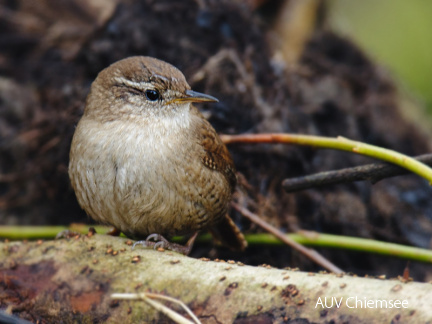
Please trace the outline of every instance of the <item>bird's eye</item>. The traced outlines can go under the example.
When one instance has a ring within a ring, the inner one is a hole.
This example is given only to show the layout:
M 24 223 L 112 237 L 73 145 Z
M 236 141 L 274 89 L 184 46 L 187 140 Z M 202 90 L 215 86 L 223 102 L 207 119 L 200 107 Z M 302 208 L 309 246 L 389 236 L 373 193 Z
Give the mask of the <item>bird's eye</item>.
M 146 90 L 145 92 L 146 98 L 150 101 L 154 101 L 158 100 L 160 96 L 158 91 L 154 90 Z

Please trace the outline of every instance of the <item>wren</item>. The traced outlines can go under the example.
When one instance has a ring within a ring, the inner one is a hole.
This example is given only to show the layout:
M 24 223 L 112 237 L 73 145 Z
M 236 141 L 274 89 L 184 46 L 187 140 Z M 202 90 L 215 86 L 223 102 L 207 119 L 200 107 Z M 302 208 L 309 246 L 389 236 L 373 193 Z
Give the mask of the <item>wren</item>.
M 228 208 L 236 183 L 235 167 L 228 151 L 214 129 L 192 103 L 217 102 L 217 98 L 191 90 L 184 76 L 176 67 L 155 58 L 137 56 L 121 60 L 101 71 L 91 86 L 83 115 L 75 129 L 70 152 L 69 176 L 80 206 L 96 221 L 113 226 L 130 238 L 149 239 L 139 242 L 146 246 L 156 246 L 150 239 L 157 239 L 156 245 L 188 254 L 193 243 L 194 234 L 203 229 L 208 229 L 218 241 L 234 250 L 243 250 L 247 244 L 241 232 L 227 214 Z M 165 239 L 177 235 L 193 235 L 185 247 L 172 243 Z

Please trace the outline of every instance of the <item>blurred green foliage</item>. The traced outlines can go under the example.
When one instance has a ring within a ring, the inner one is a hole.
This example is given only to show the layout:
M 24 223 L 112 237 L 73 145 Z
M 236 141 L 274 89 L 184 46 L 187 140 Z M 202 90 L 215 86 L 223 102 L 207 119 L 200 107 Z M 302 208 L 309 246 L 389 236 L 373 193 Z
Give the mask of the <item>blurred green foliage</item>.
M 432 114 L 432 0 L 331 0 L 330 5 L 330 24 L 333 29 L 352 38 L 364 48 L 367 53 L 376 59 L 396 76 L 409 91 L 426 104 L 429 114 Z

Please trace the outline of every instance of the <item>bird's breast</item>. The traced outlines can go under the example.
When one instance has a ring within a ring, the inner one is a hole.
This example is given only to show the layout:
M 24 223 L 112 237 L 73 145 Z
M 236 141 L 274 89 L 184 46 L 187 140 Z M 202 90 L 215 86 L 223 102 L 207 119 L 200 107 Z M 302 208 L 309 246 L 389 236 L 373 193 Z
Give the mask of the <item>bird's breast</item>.
M 72 152 L 79 153 L 71 160 L 70 169 L 72 183 L 81 187 L 83 194 L 78 199 L 83 207 L 93 218 L 110 224 L 131 235 L 144 237 L 152 233 L 157 233 L 171 235 L 188 233 L 204 227 L 225 212 L 231 193 L 223 176 L 217 172 L 205 167 L 202 162 L 203 149 L 185 121 L 165 121 L 142 125 L 135 123 L 114 122 L 97 125 L 92 121 L 82 120 L 77 128 L 72 145 Z

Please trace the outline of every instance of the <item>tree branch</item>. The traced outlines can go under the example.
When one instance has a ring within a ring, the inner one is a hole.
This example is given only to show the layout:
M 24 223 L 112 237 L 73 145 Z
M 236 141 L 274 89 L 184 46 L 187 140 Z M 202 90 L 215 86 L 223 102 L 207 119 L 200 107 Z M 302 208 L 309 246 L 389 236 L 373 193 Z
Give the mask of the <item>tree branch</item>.
M 373 163 L 370 164 L 333 171 L 327 171 L 301 177 L 292 178 L 283 180 L 282 185 L 286 192 L 293 192 L 317 187 L 336 184 L 367 180 L 374 184 L 383 179 L 401 175 L 410 174 L 407 170 L 401 167 L 387 163 Z M 432 166 L 432 154 L 426 154 L 415 157 L 415 159 L 429 166 Z
M 335 322 L 349 319 L 350 323 L 380 323 L 397 318 L 399 322 L 424 323 L 432 318 L 432 290 L 430 284 L 391 280 L 382 280 L 331 274 L 309 274 L 304 272 L 242 265 L 233 261 L 216 262 L 205 259 L 199 260 L 168 252 L 160 252 L 149 249 L 136 249 L 132 251 L 127 239 L 102 235 L 86 236 L 82 235 L 71 239 L 57 241 L 0 243 L 0 308 L 7 307 L 15 315 L 33 322 L 39 321 L 52 323 L 93 322 L 128 323 L 168 321 L 166 317 L 145 302 L 139 301 L 112 301 L 112 293 L 133 293 L 152 292 L 172 297 L 185 303 L 202 323 L 232 323 L 240 319 L 246 322 L 282 322 L 299 320 L 318 323 Z M 167 305 L 187 318 L 187 313 L 178 308 Z M 399 301 L 398 308 L 389 306 L 391 302 Z M 334 300 L 342 301 L 340 308 L 335 305 Z M 369 308 L 365 304 L 366 300 L 371 302 Z M 356 298 L 362 303 L 362 307 L 356 302 Z

